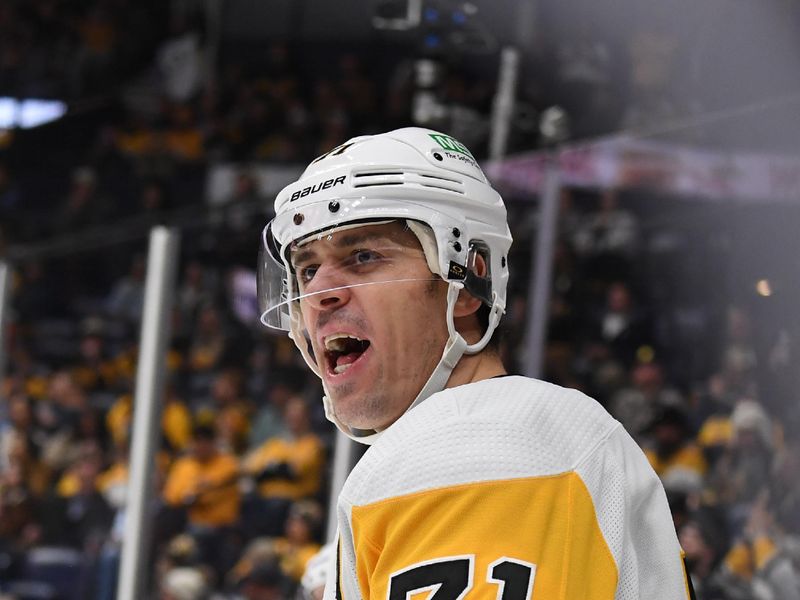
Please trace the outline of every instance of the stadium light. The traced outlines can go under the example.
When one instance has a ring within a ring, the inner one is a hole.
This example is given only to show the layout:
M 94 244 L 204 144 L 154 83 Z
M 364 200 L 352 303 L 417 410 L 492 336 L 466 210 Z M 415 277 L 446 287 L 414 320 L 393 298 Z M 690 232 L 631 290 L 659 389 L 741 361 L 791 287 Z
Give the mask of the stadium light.
M 9 97 L 0 97 L 0 130 L 17 128 L 26 129 L 34 128 L 59 119 L 67 113 L 67 103 L 57 100 L 32 99 L 34 98 L 20 99 Z

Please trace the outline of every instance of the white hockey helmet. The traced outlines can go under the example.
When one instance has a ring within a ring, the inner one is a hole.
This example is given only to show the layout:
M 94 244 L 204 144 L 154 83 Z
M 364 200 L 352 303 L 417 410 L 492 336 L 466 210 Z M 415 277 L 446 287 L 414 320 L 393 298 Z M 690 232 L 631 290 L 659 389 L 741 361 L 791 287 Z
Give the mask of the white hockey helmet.
M 450 136 L 428 129 L 409 127 L 377 135 L 356 137 L 313 161 L 296 182 L 284 188 L 275 199 L 275 217 L 263 231 L 258 273 L 258 292 L 262 322 L 271 327 L 287 330 L 311 368 L 319 375 L 315 359 L 310 354 L 303 327 L 299 301 L 303 296 L 289 257 L 291 249 L 345 229 L 403 219 L 420 241 L 430 271 L 449 283 L 447 318 L 449 337 L 441 360 L 410 408 L 445 386 L 452 370 L 464 353 L 478 353 L 488 343 L 505 309 L 508 274 L 508 252 L 512 241 L 503 200 L 491 186 L 469 150 Z M 465 289 L 482 300 L 488 308 L 488 324 L 483 339 L 469 346 L 454 328 L 453 309 L 460 289 Z M 326 414 L 344 433 L 359 441 L 370 443 L 374 438 L 373 432 L 356 431 L 338 421 L 327 396 L 325 402 Z M 488 270 L 479 275 L 471 269 L 476 255 L 482 255 Z

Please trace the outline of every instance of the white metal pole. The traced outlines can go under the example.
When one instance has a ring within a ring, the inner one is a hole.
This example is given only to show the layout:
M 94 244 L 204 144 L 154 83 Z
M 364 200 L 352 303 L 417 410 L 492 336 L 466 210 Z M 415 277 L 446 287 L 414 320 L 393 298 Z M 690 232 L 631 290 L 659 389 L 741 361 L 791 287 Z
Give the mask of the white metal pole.
M 532 243 L 533 262 L 529 280 L 525 350 L 524 372 L 527 376 L 537 378 L 542 375 L 549 311 L 554 252 L 556 240 L 560 190 L 560 175 L 557 162 L 557 152 L 553 151 L 548 160 L 543 188 L 540 197 L 540 213 L 537 233 Z
M 167 345 L 170 337 L 170 319 L 176 275 L 179 235 L 174 229 L 159 226 L 153 228 L 150 234 L 144 302 L 136 380 L 125 527 L 122 550 L 121 568 L 117 592 L 117 600 L 139 600 L 147 596 L 143 587 L 147 579 L 146 556 L 152 532 L 153 480 L 154 462 L 158 441 L 157 434 L 163 396 Z
M 328 507 L 328 517 L 326 533 L 326 542 L 334 541 L 337 529 L 337 507 L 339 494 L 354 464 L 355 448 L 356 443 L 341 432 L 337 430 L 335 444 Z
M 8 353 L 9 341 L 7 334 L 7 322 L 10 308 L 11 269 L 7 262 L 0 261 L 0 391 L 2 388 L 2 383 L 4 380 Z
M 493 103 L 491 119 L 491 128 L 489 144 L 489 160 L 499 160 L 505 156 L 514 108 L 519 66 L 519 51 L 512 47 L 504 47 L 501 53 L 500 68 L 497 89 Z

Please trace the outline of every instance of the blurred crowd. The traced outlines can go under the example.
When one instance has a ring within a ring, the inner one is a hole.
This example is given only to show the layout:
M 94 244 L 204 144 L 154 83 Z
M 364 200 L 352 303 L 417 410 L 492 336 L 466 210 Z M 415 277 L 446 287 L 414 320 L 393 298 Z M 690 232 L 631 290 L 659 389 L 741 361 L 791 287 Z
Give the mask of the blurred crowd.
M 149 51 L 163 33 L 152 24 L 164 22 L 165 4 L 153 1 L 135 2 L 128 0 L 101 0 L 89 3 L 60 0 L 37 0 L 33 3 L 11 0 L 0 4 L 0 89 L 8 95 L 23 97 L 41 97 L 80 98 L 90 94 L 107 93 L 148 60 Z M 151 20 L 155 15 L 162 16 L 157 20 Z
M 15 250 L 8 359 L 0 407 L 0 591 L 11 598 L 115 598 L 125 517 L 138 333 L 142 315 L 147 229 L 155 223 L 175 224 L 183 230 L 154 480 L 152 566 L 146 586 L 155 598 L 182 600 L 209 598 L 278 599 L 319 588 L 324 576 L 317 555 L 324 541 L 333 432 L 321 411 L 321 388 L 287 337 L 269 332 L 255 322 L 254 267 L 259 233 L 269 217 L 271 200 L 262 193 L 251 164 L 301 164 L 355 135 L 410 124 L 415 83 L 408 63 L 387 70 L 384 59 L 340 47 L 304 51 L 285 43 L 266 44 L 256 58 L 234 48 L 222 51 L 213 77 L 197 67 L 204 33 L 189 10 L 162 15 L 156 2 L 38 0 L 0 5 L 0 92 L 91 98 L 117 85 L 113 99 L 79 128 L 79 142 L 65 143 L 60 126 L 30 139 L 23 132 L 0 138 L 0 255 Z M 675 282 L 688 253 L 675 241 L 677 222 L 653 226 L 642 194 L 567 189 L 562 192 L 544 378 L 585 391 L 600 401 L 641 444 L 664 483 L 698 597 L 707 600 L 790 600 L 800 597 L 800 448 L 793 330 L 781 330 L 764 340 L 751 305 L 710 295 L 688 301 Z M 675 109 L 664 95 L 678 49 L 665 33 L 640 30 L 622 50 L 601 43 L 584 23 L 576 34 L 551 47 L 555 68 L 524 93 L 540 106 L 558 101 L 583 119 L 574 126 L 585 135 L 623 124 L 641 127 Z M 509 195 L 507 199 L 516 240 L 502 354 L 510 372 L 524 372 L 528 253 L 536 222 L 528 200 Z M 443 78 L 440 101 L 486 115 L 495 79 L 453 67 Z M 207 168 L 221 161 L 239 165 L 231 193 L 218 206 L 205 204 Z M 611 95 L 621 78 L 637 90 L 636 102 L 623 106 Z M 42 143 L 58 157 L 44 176 L 41 167 Z M 628 72 L 620 75 L 616 52 L 636 58 Z M 522 128 L 515 143 L 533 145 L 535 136 Z M 485 137 L 466 143 L 484 153 Z
M 702 260 L 690 244 L 678 249 L 664 238 L 677 236 L 684 225 L 674 222 L 652 226 L 647 199 L 613 190 L 598 192 L 564 189 L 562 193 L 544 379 L 583 390 L 602 403 L 639 443 L 663 483 L 698 598 L 711 600 L 800 598 L 800 482 L 800 442 L 795 435 L 800 418 L 792 326 L 769 331 L 769 321 L 756 322 L 756 294 L 741 297 L 741 303 L 694 288 L 688 297 L 680 289 L 687 277 L 673 273 L 670 282 L 663 279 L 686 260 Z M 506 326 L 509 332 L 524 330 L 525 282 L 517 279 Z M 508 366 L 525 359 L 524 346 L 506 345 Z M 694 211 L 685 208 L 683 220 L 691 220 Z M 715 285 L 712 271 L 704 275 Z

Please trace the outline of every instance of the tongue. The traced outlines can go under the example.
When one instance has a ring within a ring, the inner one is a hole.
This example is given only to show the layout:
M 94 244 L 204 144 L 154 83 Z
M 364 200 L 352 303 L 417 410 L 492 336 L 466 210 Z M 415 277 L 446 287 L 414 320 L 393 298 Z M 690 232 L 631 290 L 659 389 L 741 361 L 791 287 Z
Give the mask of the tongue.
M 362 353 L 360 352 L 350 352 L 352 353 L 343 354 L 339 355 L 336 360 L 336 366 L 340 366 L 350 364 L 354 362 L 359 358 Z

